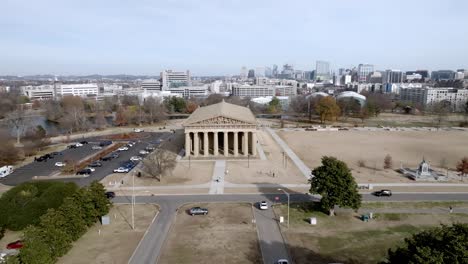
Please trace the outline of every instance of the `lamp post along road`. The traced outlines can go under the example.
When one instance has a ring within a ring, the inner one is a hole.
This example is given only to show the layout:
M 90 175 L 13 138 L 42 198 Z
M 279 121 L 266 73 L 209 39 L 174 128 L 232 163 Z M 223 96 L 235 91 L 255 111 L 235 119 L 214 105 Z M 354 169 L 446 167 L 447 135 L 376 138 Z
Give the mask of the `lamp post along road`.
M 278 191 L 281 191 L 285 193 L 287 197 L 288 201 L 288 216 L 287 227 L 289 230 L 290 218 L 290 197 L 289 193 L 282 189 L 278 189 Z

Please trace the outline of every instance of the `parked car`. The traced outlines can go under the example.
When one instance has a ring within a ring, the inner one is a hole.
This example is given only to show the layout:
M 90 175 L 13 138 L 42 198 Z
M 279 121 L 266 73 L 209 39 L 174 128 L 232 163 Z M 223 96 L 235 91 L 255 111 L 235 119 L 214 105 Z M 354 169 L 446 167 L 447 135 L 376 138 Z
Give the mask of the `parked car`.
M 115 195 L 116 197 L 115 192 L 109 191 L 110 192 L 105 192 L 106 197 L 109 199 L 111 199 L 115 197 Z
M 66 166 L 66 163 L 64 162 L 56 162 L 55 165 L 57 167 L 62 167 Z
M 75 174 L 78 175 L 88 175 L 92 173 L 93 172 L 89 169 L 83 169 L 79 171 Z
M 140 149 L 139 154 L 145 155 L 150 153 L 146 150 L 141 150 Z
M 102 149 L 102 146 L 97 145 L 93 145 L 92 148 L 94 150 L 98 150 Z
M 85 140 L 81 141 L 78 143 L 85 145 L 83 144 L 88 144 L 89 142 Z
M 267 210 L 268 209 L 268 205 L 266 201 L 261 201 L 259 204 L 259 209 L 263 210 Z
M 121 146 L 123 147 L 119 147 L 118 150 L 119 151 L 126 151 L 130 149 L 126 146 Z
M 148 151 L 150 151 L 148 152 L 155 150 L 155 147 L 151 145 L 148 146 L 144 149 Z
M 141 161 L 142 159 L 142 157 L 138 156 L 133 156 L 129 159 L 132 161 Z
M 277 262 L 277 264 L 289 264 L 288 260 L 284 259 L 279 259 Z
M 145 130 L 136 128 L 135 127 L 134 132 L 140 133 L 141 132 L 145 132 L 143 131 Z
M 101 158 L 101 161 L 109 161 L 113 159 L 113 157 L 109 155 L 107 156 L 105 156 Z
M 95 172 L 96 169 L 94 167 L 89 166 L 87 167 L 84 168 L 91 171 L 91 172 Z
M 74 149 L 78 147 L 78 145 L 77 147 L 74 143 L 74 145 L 70 145 L 66 148 L 70 149 Z
M 391 190 L 386 189 L 382 189 L 384 190 L 377 191 L 373 193 L 376 196 L 388 196 L 388 197 L 392 196 L 392 194 Z
M 23 242 L 21 240 L 17 240 L 17 241 L 7 244 L 6 248 L 9 249 L 21 249 L 23 246 Z
M 100 146 L 102 147 L 107 146 L 112 144 L 112 141 L 108 140 L 106 141 L 102 141 L 99 143 L 99 147 Z
M 41 156 L 47 159 L 52 159 L 55 157 L 53 155 L 49 154 L 44 154 L 46 155 Z
M 47 158 L 43 156 L 38 157 L 40 158 L 35 158 L 35 161 L 39 162 L 46 161 L 47 161 Z
M 76 147 L 82 147 L 83 145 L 83 144 L 78 142 L 78 143 L 75 144 Z
M 119 154 L 115 152 L 111 153 L 110 156 L 114 159 L 119 157 Z
M 129 169 L 124 167 L 120 167 L 118 168 L 113 170 L 114 173 L 128 173 L 129 171 Z
M 194 207 L 189 210 L 190 215 L 207 215 L 208 213 L 208 209 L 199 207 Z
M 102 165 L 102 163 L 98 161 L 95 161 L 93 162 L 87 166 L 91 167 L 101 167 Z
M 48 154 L 55 156 L 60 155 L 64 155 L 60 152 L 52 152 Z

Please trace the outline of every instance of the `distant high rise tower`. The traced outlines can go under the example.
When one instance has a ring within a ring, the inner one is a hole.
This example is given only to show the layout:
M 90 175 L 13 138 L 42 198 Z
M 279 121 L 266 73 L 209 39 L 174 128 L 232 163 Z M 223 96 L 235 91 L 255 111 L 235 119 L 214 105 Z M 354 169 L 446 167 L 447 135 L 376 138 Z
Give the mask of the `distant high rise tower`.
M 370 64 L 359 64 L 358 69 L 358 81 L 361 82 L 367 82 L 370 73 L 374 72 L 374 65 Z
M 403 81 L 403 73 L 399 70 L 386 70 L 383 76 L 383 83 L 402 83 Z
M 265 67 L 265 77 L 271 78 L 272 76 L 272 69 L 269 67 Z
M 255 77 L 265 77 L 265 67 L 257 67 L 255 71 Z
M 247 79 L 247 76 L 248 72 L 246 67 L 244 65 L 241 69 L 240 76 L 241 79 Z
M 255 70 L 251 69 L 248 71 L 248 78 L 255 78 Z
M 326 80 L 330 80 L 330 63 L 326 61 L 316 61 L 315 80 L 325 81 Z
M 275 63 L 273 66 L 272 75 L 272 77 L 276 78 L 277 77 L 279 73 L 278 71 L 278 67 Z

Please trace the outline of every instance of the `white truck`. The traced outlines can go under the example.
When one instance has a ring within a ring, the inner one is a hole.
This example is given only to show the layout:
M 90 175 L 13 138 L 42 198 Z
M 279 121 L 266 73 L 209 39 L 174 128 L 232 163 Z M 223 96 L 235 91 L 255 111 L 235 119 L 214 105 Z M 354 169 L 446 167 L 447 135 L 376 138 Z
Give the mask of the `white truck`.
M 1 178 L 5 177 L 13 172 L 13 166 L 10 166 L 6 165 L 8 166 L 4 166 L 0 168 L 0 178 Z

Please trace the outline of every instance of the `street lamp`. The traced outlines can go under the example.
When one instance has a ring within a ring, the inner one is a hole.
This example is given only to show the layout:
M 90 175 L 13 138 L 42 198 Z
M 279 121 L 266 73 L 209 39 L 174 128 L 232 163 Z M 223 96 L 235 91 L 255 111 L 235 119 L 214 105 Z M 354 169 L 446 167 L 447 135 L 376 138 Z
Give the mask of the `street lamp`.
M 132 205 L 131 209 L 132 213 L 132 227 L 133 231 L 135 229 L 134 218 L 134 214 L 135 198 L 135 185 L 134 181 L 135 177 L 135 172 L 133 172 L 132 175 Z
M 279 187 L 278 191 L 282 191 L 283 192 L 287 195 L 288 203 L 288 219 L 287 226 L 289 230 L 290 218 L 290 197 L 289 193 L 284 190 L 280 188 Z

